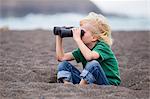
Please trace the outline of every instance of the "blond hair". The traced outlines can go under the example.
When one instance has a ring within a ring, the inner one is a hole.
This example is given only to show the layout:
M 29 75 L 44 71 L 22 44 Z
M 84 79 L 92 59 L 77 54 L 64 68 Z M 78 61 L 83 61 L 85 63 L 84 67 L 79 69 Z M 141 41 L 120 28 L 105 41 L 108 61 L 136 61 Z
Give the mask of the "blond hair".
M 81 20 L 80 21 L 80 26 L 84 25 L 85 24 L 89 24 L 90 25 L 90 29 L 89 29 L 91 33 L 99 39 L 99 40 L 102 39 L 109 45 L 111 46 L 112 45 L 111 30 L 109 25 L 108 24 L 108 23 L 103 15 L 97 14 L 93 12 L 90 12 L 88 16 L 87 16 Z

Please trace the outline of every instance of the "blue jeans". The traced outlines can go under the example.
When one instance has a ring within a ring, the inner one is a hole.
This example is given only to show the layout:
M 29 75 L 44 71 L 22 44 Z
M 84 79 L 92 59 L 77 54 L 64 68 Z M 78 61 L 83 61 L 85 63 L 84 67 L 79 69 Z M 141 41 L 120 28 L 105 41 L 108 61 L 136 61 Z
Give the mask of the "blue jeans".
M 95 83 L 95 84 L 102 85 L 109 85 L 109 82 L 100 64 L 95 60 L 88 62 L 85 67 L 83 71 L 81 72 L 70 63 L 67 61 L 63 61 L 59 63 L 58 68 L 57 78 L 59 82 L 63 82 L 63 80 L 65 80 L 74 83 L 72 84 L 76 84 L 80 83 L 80 80 L 83 79 L 87 81 L 89 85 L 90 84 Z

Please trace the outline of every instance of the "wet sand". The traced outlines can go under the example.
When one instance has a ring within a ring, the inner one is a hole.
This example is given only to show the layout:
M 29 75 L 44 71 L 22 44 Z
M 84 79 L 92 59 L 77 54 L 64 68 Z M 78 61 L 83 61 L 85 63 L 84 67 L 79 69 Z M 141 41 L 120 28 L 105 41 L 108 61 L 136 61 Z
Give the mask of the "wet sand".
M 90 85 L 86 87 L 82 87 L 78 85 L 70 85 L 66 86 L 62 84 L 56 82 L 56 67 L 58 63 L 55 59 L 55 37 L 51 31 L 45 30 L 16 31 L 5 30 L 1 30 L 0 33 L 0 98 L 3 99 L 78 99 L 122 99 L 148 99 L 149 97 L 150 85 L 149 87 L 150 81 L 149 74 L 150 44 L 150 32 L 146 31 L 117 31 L 113 31 L 114 44 L 113 44 L 112 48 L 119 62 L 119 67 L 121 75 L 122 82 L 120 86 L 116 87 L 117 86 L 106 86 Z M 72 38 L 64 38 L 64 47 L 66 51 L 70 51 L 77 47 Z M 77 64 L 74 60 L 72 63 L 82 70 L 81 64 Z

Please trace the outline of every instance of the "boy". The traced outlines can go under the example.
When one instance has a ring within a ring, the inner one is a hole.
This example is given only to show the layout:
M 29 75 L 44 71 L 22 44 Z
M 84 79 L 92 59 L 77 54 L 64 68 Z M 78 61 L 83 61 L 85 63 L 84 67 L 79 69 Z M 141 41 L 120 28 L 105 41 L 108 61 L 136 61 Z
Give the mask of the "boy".
M 76 43 L 77 43 L 78 47 L 78 48 L 71 52 L 65 53 L 64 54 L 62 43 L 62 38 L 58 35 L 56 35 L 56 56 L 58 61 L 60 61 L 59 65 L 58 66 L 58 72 L 57 77 L 59 82 L 61 82 L 65 84 L 70 84 L 70 83 L 83 85 L 90 84 L 95 83 L 93 84 L 104 85 L 114 85 L 118 86 L 121 82 L 118 67 L 118 63 L 116 58 L 111 49 L 112 40 L 111 39 L 111 32 L 109 26 L 104 17 L 93 12 L 91 12 L 87 17 L 83 18 L 80 22 L 80 28 L 74 28 L 72 29 L 73 33 L 73 38 Z M 78 62 L 82 62 L 83 67 L 83 71 L 81 72 L 77 69 L 71 64 L 67 61 L 75 60 L 74 59 Z M 81 35 L 81 28 L 85 32 L 83 37 L 79 36 Z

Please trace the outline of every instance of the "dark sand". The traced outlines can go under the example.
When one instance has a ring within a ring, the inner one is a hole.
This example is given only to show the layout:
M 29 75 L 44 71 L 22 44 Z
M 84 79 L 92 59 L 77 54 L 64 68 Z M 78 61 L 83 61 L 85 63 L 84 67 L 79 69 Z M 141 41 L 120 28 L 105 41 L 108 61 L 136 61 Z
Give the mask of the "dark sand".
M 113 32 L 114 43 L 112 48 L 116 55 L 119 61 L 119 66 L 121 74 L 122 83 L 119 87 L 113 86 L 104 86 L 90 85 L 86 87 L 82 87 L 78 85 L 71 85 L 65 86 L 62 84 L 56 83 L 55 73 L 56 75 L 56 66 L 58 63 L 55 59 L 55 36 L 49 31 L 40 30 L 24 31 L 17 31 L 1 30 L 0 33 L 0 99 L 111 99 L 148 99 L 149 97 L 150 85 L 149 87 L 150 81 L 149 70 L 150 62 L 149 64 L 150 58 L 150 32 L 146 31 L 140 31 L 138 32 L 134 31 L 130 32 L 116 31 Z M 72 39 L 73 38 L 65 38 L 64 46 L 66 51 L 70 51 L 76 47 L 76 45 Z M 72 63 L 76 65 L 79 65 L 78 68 L 81 68 L 81 64 L 77 64 L 74 60 Z

